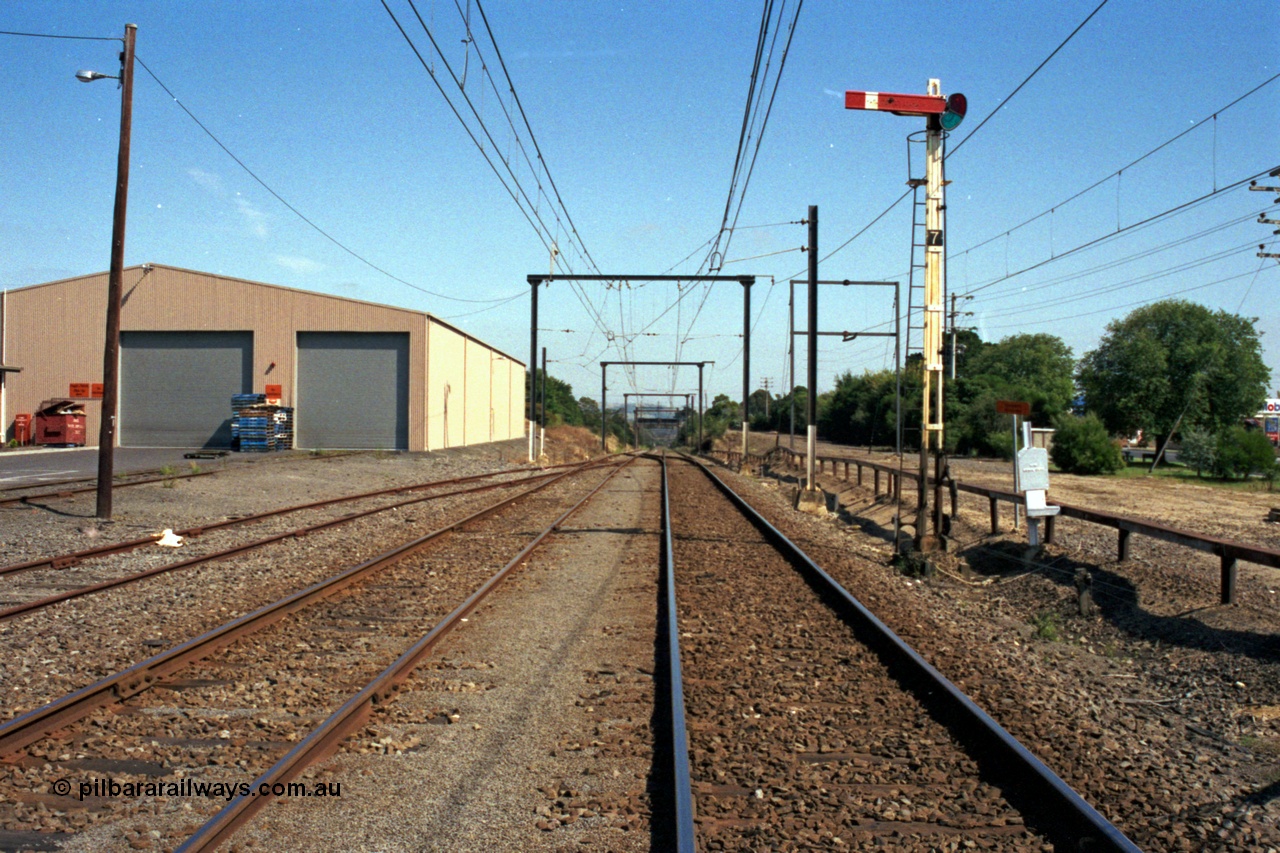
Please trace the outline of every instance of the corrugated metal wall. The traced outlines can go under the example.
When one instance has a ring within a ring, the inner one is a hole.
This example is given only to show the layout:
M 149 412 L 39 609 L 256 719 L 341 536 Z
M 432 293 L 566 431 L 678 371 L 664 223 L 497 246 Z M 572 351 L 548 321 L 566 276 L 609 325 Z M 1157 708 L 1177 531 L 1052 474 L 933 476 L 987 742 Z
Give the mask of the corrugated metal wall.
M 120 363 L 119 445 L 130 447 L 169 447 L 226 448 L 232 445 L 229 401 L 232 394 L 248 393 L 252 386 L 253 336 L 251 332 L 152 332 L 126 331 L 122 333 Z
M 297 446 L 302 448 L 361 449 L 408 449 L 409 336 L 402 333 L 370 332 L 299 332 L 297 338 L 298 376 L 297 391 L 298 405 L 295 416 Z
M 514 362 L 521 381 L 507 383 L 510 400 L 494 405 L 494 387 L 502 395 L 501 365 L 515 361 L 447 323 L 424 313 L 154 264 L 150 269 L 139 266 L 124 269 L 123 331 L 251 331 L 253 335 L 253 391 L 264 391 L 267 384 L 281 386 L 284 405 L 294 405 L 296 386 L 295 344 L 297 332 L 399 332 L 409 334 L 409 450 L 421 450 L 523 436 L 523 363 Z M 103 273 L 13 290 L 7 293 L 6 343 L 8 363 L 24 370 L 7 376 L 5 429 L 11 438 L 14 414 L 33 411 L 43 399 L 66 396 L 71 383 L 101 383 L 108 275 Z M 100 406 L 88 401 L 88 444 L 96 446 Z M 505 428 L 500 413 L 504 403 L 508 412 Z
M 465 427 L 465 391 L 466 387 L 465 360 L 466 337 L 450 327 L 430 318 L 428 359 L 429 366 L 427 445 L 430 450 L 464 445 Z
M 490 426 L 491 390 L 491 358 L 489 350 L 468 339 L 466 343 L 466 375 L 465 426 L 464 443 L 471 444 L 492 441 Z

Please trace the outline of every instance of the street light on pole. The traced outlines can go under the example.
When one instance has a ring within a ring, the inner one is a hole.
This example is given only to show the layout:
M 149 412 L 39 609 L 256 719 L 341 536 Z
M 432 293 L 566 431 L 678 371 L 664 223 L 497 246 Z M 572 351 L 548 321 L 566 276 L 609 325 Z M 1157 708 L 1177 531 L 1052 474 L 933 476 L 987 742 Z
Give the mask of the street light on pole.
M 103 370 L 103 391 L 98 451 L 97 497 L 96 518 L 107 520 L 111 518 L 118 391 L 118 377 L 124 245 L 127 203 L 130 149 L 134 56 L 137 25 L 126 23 L 120 62 L 120 75 L 116 77 L 89 70 L 78 71 L 75 77 L 85 84 L 100 79 L 118 79 L 121 91 L 121 115 L 110 269 L 109 274 L 107 312 Z

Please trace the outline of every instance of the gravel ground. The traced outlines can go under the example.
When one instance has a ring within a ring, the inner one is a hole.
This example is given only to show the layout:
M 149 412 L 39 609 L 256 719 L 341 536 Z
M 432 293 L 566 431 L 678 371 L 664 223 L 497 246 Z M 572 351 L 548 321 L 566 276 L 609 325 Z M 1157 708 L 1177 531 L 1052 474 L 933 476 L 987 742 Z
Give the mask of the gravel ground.
M 370 555 L 439 526 L 445 517 L 490 500 L 483 495 L 430 502 L 370 517 L 352 525 L 282 542 L 238 557 L 147 579 L 140 583 L 72 600 L 0 624 L 0 674 L 6 695 L 0 701 L 0 720 L 51 700 L 323 578 Z M 132 529 L 119 540 L 167 527 L 187 527 L 316 499 L 493 471 L 495 448 L 485 448 L 467 455 L 458 451 L 435 460 L 425 455 L 361 454 L 325 459 L 272 460 L 264 466 L 240 466 L 167 489 L 161 484 L 125 490 L 117 496 L 117 526 L 128 524 Z M 56 513 L 38 509 L 0 509 L 6 545 L 0 560 L 6 563 L 84 547 L 84 514 L 93 515 L 93 495 L 68 500 Z M 108 559 L 112 574 L 128 574 L 176 559 L 173 549 L 149 547 Z M 298 524 L 279 519 L 252 527 L 253 538 Z M 95 562 L 65 570 L 62 574 L 91 581 Z M 0 578 L 0 590 L 22 578 L 22 574 Z M 191 540 L 194 554 L 210 547 L 199 538 Z M 82 583 L 59 577 L 59 586 L 77 586 Z M 210 533 L 210 545 L 220 540 Z
M 793 567 L 699 471 L 677 463 L 671 473 L 672 509 L 691 768 L 697 792 L 698 836 L 703 850 L 850 849 L 957 850 L 975 845 L 990 849 L 1042 851 L 1046 841 L 1023 826 L 1023 815 L 979 775 L 977 764 L 966 752 L 800 577 Z
M 1059 524 L 1059 543 L 1027 561 L 1024 536 L 1010 531 L 990 537 L 986 501 L 964 502 L 952 532 L 959 548 L 937 559 L 941 573 L 928 579 L 902 577 L 889 567 L 893 508 L 886 500 L 828 477 L 822 481 L 829 491 L 840 491 L 843 519 L 819 520 L 790 510 L 791 485 L 734 477 L 769 517 L 879 616 L 1146 850 L 1280 851 L 1280 645 L 1275 632 L 1279 578 L 1273 571 L 1241 563 L 1239 606 L 1217 606 L 1217 560 L 1211 556 L 1136 537 L 1133 561 L 1115 563 L 1115 531 L 1083 523 Z M 1201 507 L 1185 525 L 1176 515 L 1150 514 L 1166 523 L 1223 535 L 1211 522 L 1216 506 Z M 1223 515 L 1239 519 L 1267 500 L 1267 494 L 1245 492 L 1223 502 Z M 1074 576 L 1082 568 L 1093 581 L 1094 613 L 1082 614 Z M 1107 485 L 1123 493 L 1133 481 L 1121 480 Z M 1265 514 L 1254 511 L 1254 526 L 1263 527 Z M 1060 498 L 1089 505 L 1073 494 Z M 1125 506 L 1118 497 L 1103 506 Z M 1186 498 L 1169 502 L 1174 511 Z
M 363 742 L 418 743 L 396 755 L 377 755 L 361 746 L 315 769 L 318 777 L 342 783 L 344 797 L 324 802 L 295 800 L 273 807 L 235 841 L 239 847 L 257 849 L 419 851 L 565 851 L 583 849 L 638 851 L 651 849 L 648 795 L 652 750 L 649 727 L 653 688 L 657 542 L 655 466 L 644 462 L 621 473 L 598 499 L 568 521 L 568 530 L 529 558 L 523 569 L 474 613 L 466 627 L 447 638 L 405 691 L 358 738 Z M 443 712 L 454 725 L 436 725 Z
M 1018 534 L 988 535 L 986 501 L 965 502 L 953 529 L 956 546 L 931 578 L 904 577 L 890 566 L 891 506 L 837 482 L 845 514 L 829 521 L 792 512 L 787 484 L 726 475 L 761 511 L 1147 851 L 1280 851 L 1280 648 L 1275 631 L 1280 575 L 1244 563 L 1240 568 L 1241 605 L 1217 607 L 1217 559 L 1135 536 L 1132 561 L 1115 563 L 1115 531 L 1062 519 L 1057 543 L 1029 562 Z M 449 803 L 503 802 L 473 841 L 496 849 L 658 849 L 647 829 L 648 678 L 642 656 L 652 657 L 653 584 L 649 557 L 610 557 L 623 574 L 611 581 L 575 564 L 569 539 L 586 540 L 591 563 L 613 548 L 583 520 L 561 542 L 549 567 L 538 562 L 481 612 L 396 703 L 313 778 L 359 785 L 365 791 L 313 810 L 314 801 L 266 810 L 264 827 L 283 834 L 296 822 L 317 837 L 347 825 L 357 849 L 377 849 L 361 839 L 386 839 L 386 849 L 423 849 L 427 821 L 428 813 L 450 825 Z M 0 623 L 1 719 L 54 697 L 287 592 L 345 562 L 336 542 L 315 536 L 158 582 L 145 597 L 106 593 L 55 607 L 42 619 Z M 93 495 L 49 502 L 45 508 L 0 508 L 0 564 L 343 493 L 493 470 L 522 460 L 524 446 L 518 442 L 441 454 L 366 454 L 321 460 L 275 458 L 173 486 L 141 486 L 117 492 L 118 520 L 110 526 L 92 525 Z M 1278 528 L 1263 521 L 1272 496 L 1192 486 L 1161 504 L 1162 483 L 1138 480 L 1073 483 L 1055 476 L 1051 497 L 1150 517 L 1174 525 L 1275 547 Z M 562 648 L 570 678 L 535 691 L 527 677 L 556 646 L 547 626 L 584 624 L 580 641 Z M 480 631 L 480 621 L 501 610 L 512 634 L 549 647 L 525 666 L 502 670 L 506 636 Z M 561 711 L 530 753 L 519 703 L 545 701 Z M 569 613 L 575 594 L 556 584 L 561 569 L 595 591 L 599 605 L 586 623 Z M 370 545 L 436 516 L 425 506 L 367 529 Z M 454 745 L 465 760 L 442 795 L 425 776 Z M 1074 577 L 1082 567 L 1092 579 L 1097 612 L 1082 616 Z M 141 821 L 113 840 L 138 849 L 161 848 Z M 603 522 L 616 532 L 644 523 L 623 504 Z M 249 834 L 255 849 L 288 849 L 287 836 Z M 384 805 L 357 819 L 360 803 L 374 784 Z M 975 467 L 958 478 L 1005 477 L 1007 473 Z M 9 806 L 0 802 L 0 837 L 12 826 Z M 493 793 L 467 793 L 488 776 Z M 499 709 L 503 695 L 515 696 L 515 711 Z

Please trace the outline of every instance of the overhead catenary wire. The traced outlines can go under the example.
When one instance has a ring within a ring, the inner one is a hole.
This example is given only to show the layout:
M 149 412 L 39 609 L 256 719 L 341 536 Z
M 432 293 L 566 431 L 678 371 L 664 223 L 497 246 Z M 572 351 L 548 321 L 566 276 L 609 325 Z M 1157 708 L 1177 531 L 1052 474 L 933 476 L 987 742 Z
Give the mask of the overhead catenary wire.
M 498 157 L 499 167 L 488 151 L 499 151 L 500 147 L 464 84 L 445 55 L 437 37 L 412 0 L 407 0 L 407 4 L 430 43 L 436 59 L 455 86 L 476 126 L 475 130 L 446 91 L 432 64 L 428 63 L 386 0 L 381 0 L 384 9 L 433 81 L 448 106 L 536 233 L 543 246 L 553 257 L 553 267 L 558 266 L 570 273 L 574 271 L 568 260 L 570 252 L 578 255 L 589 267 L 599 272 L 574 223 L 545 160 L 506 67 L 483 8 L 477 3 L 491 45 L 515 107 L 521 113 L 521 121 L 536 152 L 536 159 L 524 151 L 524 141 L 516 127 L 516 123 L 498 91 L 465 12 L 454 3 L 466 29 L 468 57 L 475 50 L 481 77 L 490 83 L 512 133 L 512 140 L 520 149 L 538 187 L 531 191 L 526 189 L 509 159 Z M 570 289 L 586 311 L 594 326 L 608 337 L 613 324 L 606 320 L 602 310 L 580 284 L 570 281 Z M 624 339 L 613 338 L 608 341 L 625 358 L 629 357 L 630 344 Z M 553 206 L 555 228 L 545 220 L 539 206 L 544 199 Z M 568 244 L 555 253 L 561 228 L 567 228 Z
M 1108 0 L 1103 0 L 1022 82 L 991 111 L 988 115 L 945 154 L 944 159 L 952 156 L 966 143 L 981 130 L 984 125 L 989 121 L 1059 53 L 1089 22 L 1107 4 Z
M 487 17 L 480 0 L 475 0 L 476 6 L 497 59 L 508 88 L 536 154 L 559 207 L 564 213 L 565 221 L 574 239 L 573 243 L 579 247 L 583 257 L 589 267 L 599 274 L 600 270 L 580 234 L 549 168 L 520 98 L 516 90 Z M 579 299 L 586 302 L 594 309 L 594 305 L 579 282 L 571 282 L 571 286 L 577 293 Z M 630 358 L 630 353 L 624 352 Z
M 68 35 L 44 33 L 36 33 L 12 31 L 0 31 L 0 35 L 20 37 L 77 40 L 106 41 L 115 41 L 119 42 L 123 39 L 119 36 L 111 37 L 87 36 Z
M 1121 309 L 1150 304 L 1153 302 L 1205 289 L 1217 285 L 1255 275 L 1254 271 L 1247 271 L 1242 273 L 1181 289 L 1165 292 L 1157 296 L 1087 312 L 1064 316 L 1060 315 L 1051 318 L 1035 321 L 1026 321 L 1015 324 L 996 325 L 991 328 L 1019 328 L 1050 323 L 1061 323 L 1066 321 L 1099 314 L 1113 312 Z
M 963 295 L 971 295 L 995 285 L 1075 254 L 1079 252 L 1160 220 L 1173 214 L 1246 185 L 1251 180 L 1255 180 L 1266 175 L 1269 170 L 1264 170 L 1192 199 L 1173 206 L 1108 234 L 1084 242 L 1048 258 L 1011 272 L 994 280 L 967 290 Z
M 1280 79 L 1280 73 L 1278 73 L 1181 131 L 1120 168 L 1115 170 L 1081 190 L 1017 224 L 1009 228 L 1003 229 L 993 236 L 955 254 L 957 258 L 981 248 L 1052 213 L 1059 208 L 1085 195 L 1114 178 L 1119 178 L 1127 171 L 1188 134 L 1240 103 L 1264 88 Z M 1122 227 L 1117 222 L 1117 231 Z M 1215 191 L 1218 189 L 1215 178 Z
M 1036 302 L 1033 306 L 1020 306 L 984 314 L 984 319 L 1014 316 L 1026 313 L 1036 313 L 1042 310 L 1081 301 L 1094 299 L 1100 295 L 1116 292 L 1223 260 L 1254 251 L 1255 241 L 1250 241 L 1243 245 L 1237 246 L 1203 257 L 1181 263 L 1172 267 L 1148 273 L 1118 282 L 1113 282 L 1094 288 L 1082 290 L 1054 299 Z M 1060 315 L 1055 315 L 1055 319 L 1065 319 Z
M 1037 67 L 1004 98 L 1000 101 L 999 106 L 976 126 L 958 143 L 943 155 L 949 160 L 959 150 L 961 146 L 976 135 L 996 111 L 1008 105 L 1009 101 L 1055 57 L 1080 31 L 1109 0 L 1103 0 Z M 830 253 L 819 260 L 825 261 L 848 246 L 912 193 L 909 189 L 865 226 Z M 803 273 L 803 269 L 787 277 L 792 278 Z
M 698 270 L 716 270 L 723 266 L 723 258 L 729 247 L 761 146 L 803 5 L 803 0 L 797 3 L 788 28 L 788 34 L 774 79 L 769 100 L 762 117 L 759 110 L 760 96 L 765 88 L 779 29 L 786 11 L 785 0 L 778 9 L 777 19 L 771 39 L 769 34 L 775 3 L 771 0 L 764 0 L 748 94 L 744 108 L 742 125 L 721 224 Z M 687 324 L 682 331 L 678 319 L 674 360 L 681 360 L 684 345 L 699 319 L 710 295 L 710 284 L 702 288 L 702 297 Z M 755 143 L 744 171 L 745 158 L 754 135 Z M 682 303 L 684 294 L 680 294 L 675 305 Z M 765 54 L 766 41 L 769 45 L 767 58 Z M 722 263 L 715 263 L 718 255 Z
M 1055 283 L 1059 284 L 1076 280 L 1093 272 L 1108 269 L 1133 260 L 1146 257 L 1231 226 L 1253 220 L 1256 214 L 1251 213 L 1198 232 L 1124 258 L 1116 259 L 1091 269 L 1061 277 L 1051 282 L 1034 285 L 1027 289 L 1035 289 Z M 1161 220 L 1181 215 L 1230 190 L 1238 188 L 1252 179 L 1261 177 L 1261 173 L 1220 189 L 1216 192 L 1173 207 L 1129 227 L 1118 234 L 1113 232 L 1094 242 L 1092 246 L 1101 245 L 1108 241 L 1151 226 Z M 1122 308 L 1145 304 L 1164 298 L 1191 292 L 1238 279 L 1244 276 L 1232 276 L 1226 278 L 1159 295 L 1151 298 L 1070 316 L 1055 314 L 1052 320 L 1039 321 L 1037 325 L 1047 322 L 1057 322 L 1104 313 Z M 1040 266 L 1066 257 L 1089 246 L 1081 246 L 1044 261 Z M 1005 324 L 989 327 L 993 329 L 1016 328 L 1023 324 Z M 1126 284 L 1122 281 L 1119 285 L 1109 284 L 1098 290 L 1120 289 Z M 871 330 L 887 327 L 892 321 L 887 321 L 867 328 Z M 998 295 L 991 298 L 998 299 L 1024 295 L 1019 293 Z M 1018 274 L 1012 273 L 990 284 L 994 284 Z M 1036 303 L 1037 311 L 1045 303 Z M 1237 249 L 1232 251 L 1239 253 L 1244 250 Z M 1085 295 L 1092 295 L 1095 291 L 1090 291 Z M 1008 313 L 1017 314 L 1016 310 Z
M 997 293 L 985 297 L 986 302 L 995 302 L 1007 299 L 1021 297 L 1024 293 L 1037 291 L 1084 278 L 1095 274 L 1113 269 L 1172 249 L 1241 224 L 1254 222 L 1255 213 L 1250 213 L 1191 234 L 1133 253 L 1115 258 L 1097 265 L 1030 285 L 1017 292 Z
M 141 58 L 135 55 L 135 60 L 185 114 L 229 157 L 247 174 L 274 198 L 314 230 L 341 250 L 372 269 L 397 282 L 418 291 L 431 296 L 457 302 L 477 304 L 494 303 L 498 304 L 510 301 L 510 297 L 499 297 L 492 299 L 474 299 L 457 297 L 428 289 L 395 275 L 366 258 L 339 240 L 315 222 L 282 196 L 221 141 L 176 95 Z

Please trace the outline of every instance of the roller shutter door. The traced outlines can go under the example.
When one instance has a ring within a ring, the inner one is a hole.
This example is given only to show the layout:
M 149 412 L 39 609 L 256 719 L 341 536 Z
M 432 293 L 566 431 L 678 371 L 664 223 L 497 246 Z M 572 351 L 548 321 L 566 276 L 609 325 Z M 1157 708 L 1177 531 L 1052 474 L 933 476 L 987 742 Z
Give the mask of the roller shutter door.
M 246 332 L 123 332 L 121 338 L 119 419 L 120 445 L 138 447 L 230 447 L 231 395 L 252 391 L 253 334 Z
M 409 337 L 408 333 L 299 332 L 297 337 L 298 363 L 297 375 L 296 446 L 307 448 L 361 449 L 408 449 L 409 375 Z

